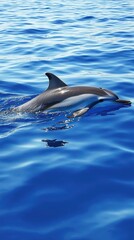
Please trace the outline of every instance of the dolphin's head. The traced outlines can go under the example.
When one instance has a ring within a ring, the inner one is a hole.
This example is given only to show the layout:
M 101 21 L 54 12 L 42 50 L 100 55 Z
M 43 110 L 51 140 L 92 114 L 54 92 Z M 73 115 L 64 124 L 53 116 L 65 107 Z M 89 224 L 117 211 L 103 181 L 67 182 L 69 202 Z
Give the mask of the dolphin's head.
M 111 100 L 110 99 L 116 102 L 128 105 L 132 104 L 131 103 L 131 101 L 129 100 L 120 99 L 116 94 L 109 90 L 105 89 L 102 90 L 104 91 L 106 95 L 105 94 L 105 99 Z

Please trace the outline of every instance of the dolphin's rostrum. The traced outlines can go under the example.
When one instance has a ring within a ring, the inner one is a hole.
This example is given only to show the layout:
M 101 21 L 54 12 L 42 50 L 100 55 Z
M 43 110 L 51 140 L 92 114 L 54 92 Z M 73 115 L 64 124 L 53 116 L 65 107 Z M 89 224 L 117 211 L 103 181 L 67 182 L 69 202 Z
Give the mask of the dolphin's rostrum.
M 50 112 L 57 111 L 63 111 L 72 110 L 73 112 L 71 116 L 69 117 L 77 117 L 82 115 L 85 113 L 95 105 L 100 102 L 110 100 L 120 103 L 125 104 L 131 104 L 131 102 L 127 100 L 123 100 L 119 98 L 116 94 L 109 90 L 101 88 L 94 87 L 82 86 L 70 87 L 67 85 L 61 80 L 58 77 L 51 73 L 46 73 L 46 77 L 47 76 L 49 80 L 49 84 L 48 88 L 44 92 L 27 102 L 15 108 L 14 110 L 18 112 L 37 112 L 52 111 Z

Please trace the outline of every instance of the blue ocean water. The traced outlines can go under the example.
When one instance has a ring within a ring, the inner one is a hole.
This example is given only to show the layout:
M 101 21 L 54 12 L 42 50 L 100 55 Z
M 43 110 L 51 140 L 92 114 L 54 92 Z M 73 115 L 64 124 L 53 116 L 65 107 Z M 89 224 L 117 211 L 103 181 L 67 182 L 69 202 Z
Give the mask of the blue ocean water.
M 77 1 L 61 0 L 50 1 L 34 0 L 20 1 L 10 0 L 0 0 L 0 121 L 0 239 L 9 240 L 107 240 L 134 240 L 134 120 L 134 109 L 133 105 L 134 93 L 133 75 L 134 67 L 134 2 L 130 0 L 112 0 L 106 1 L 99 0 L 93 1 L 89 0 Z M 69 120 L 64 113 L 50 114 L 15 114 L 5 111 L 24 102 L 45 90 L 49 84 L 44 72 L 53 72 L 71 86 L 80 85 L 96 86 L 110 89 L 121 97 L 132 101 L 132 105 L 127 107 L 117 104 L 110 103 L 98 105 L 82 117 Z

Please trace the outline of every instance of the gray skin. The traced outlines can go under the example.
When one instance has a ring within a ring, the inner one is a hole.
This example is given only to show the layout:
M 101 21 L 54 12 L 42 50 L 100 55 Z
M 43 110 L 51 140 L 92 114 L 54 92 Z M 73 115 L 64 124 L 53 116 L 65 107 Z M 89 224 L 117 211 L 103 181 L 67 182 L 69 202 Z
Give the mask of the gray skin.
M 37 112 L 52 111 L 50 112 L 57 111 L 64 111 L 75 108 L 75 110 L 71 116 L 68 117 L 77 117 L 82 115 L 85 113 L 95 105 L 100 102 L 108 100 L 111 100 L 119 103 L 126 104 L 131 104 L 131 102 L 127 100 L 122 100 L 118 98 L 118 96 L 111 91 L 110 90 L 94 87 L 82 86 L 70 87 L 68 86 L 61 80 L 58 77 L 51 73 L 46 73 L 46 77 L 47 76 L 49 80 L 49 84 L 48 88 L 44 92 L 27 102 L 15 108 L 14 107 L 14 111 L 21 112 L 33 112 L 31 113 Z

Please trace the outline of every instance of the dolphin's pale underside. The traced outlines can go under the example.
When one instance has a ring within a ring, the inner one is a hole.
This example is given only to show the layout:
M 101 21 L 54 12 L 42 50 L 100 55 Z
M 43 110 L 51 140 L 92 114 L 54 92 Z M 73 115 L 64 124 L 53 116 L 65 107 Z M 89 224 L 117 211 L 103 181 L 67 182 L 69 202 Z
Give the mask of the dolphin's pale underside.
M 69 117 L 77 117 L 82 115 L 85 113 L 95 105 L 100 102 L 108 100 L 110 100 L 125 104 L 131 104 L 131 102 L 127 100 L 122 100 L 115 94 L 112 91 L 105 89 L 94 87 L 82 86 L 70 87 L 67 85 L 61 80 L 58 77 L 51 73 L 46 73 L 46 77 L 47 76 L 49 80 L 49 84 L 48 88 L 44 92 L 27 102 L 15 108 L 14 110 L 18 112 L 37 112 L 52 111 L 50 112 L 57 111 L 63 111 L 72 110 L 73 112 L 71 116 Z

